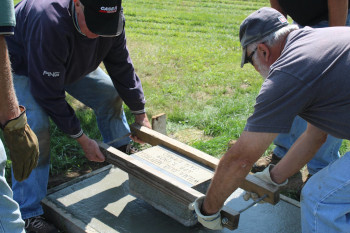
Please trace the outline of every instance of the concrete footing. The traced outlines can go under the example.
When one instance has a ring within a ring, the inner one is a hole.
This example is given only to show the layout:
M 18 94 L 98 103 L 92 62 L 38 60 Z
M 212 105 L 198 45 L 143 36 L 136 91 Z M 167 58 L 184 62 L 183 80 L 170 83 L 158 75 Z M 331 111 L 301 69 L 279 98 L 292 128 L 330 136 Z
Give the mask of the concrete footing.
M 172 217 L 168 216 L 143 200 L 137 198 L 129 194 L 129 179 L 128 174 L 117 168 L 108 166 L 93 173 L 49 190 L 49 194 L 43 201 L 43 205 L 46 216 L 58 227 L 65 233 L 78 233 L 82 232 L 97 233 L 114 233 L 118 232 L 127 233 L 182 233 L 186 232 L 193 233 L 232 232 L 227 229 L 219 231 L 212 231 L 205 228 L 198 224 L 191 227 L 187 227 L 180 223 Z M 296 205 L 281 198 L 281 201 L 275 206 L 268 204 L 258 204 L 249 209 L 241 214 L 238 229 L 233 232 L 241 233 L 281 233 L 297 233 L 301 232 L 300 221 L 300 209 Z M 238 210 L 242 209 L 250 203 L 242 200 L 243 190 L 237 189 L 228 199 L 226 205 L 233 209 Z

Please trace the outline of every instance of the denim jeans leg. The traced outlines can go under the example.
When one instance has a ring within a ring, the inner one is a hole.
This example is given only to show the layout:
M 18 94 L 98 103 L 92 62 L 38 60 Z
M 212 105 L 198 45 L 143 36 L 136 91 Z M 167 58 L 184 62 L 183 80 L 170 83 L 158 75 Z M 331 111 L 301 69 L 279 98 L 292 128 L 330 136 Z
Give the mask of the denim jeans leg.
M 307 123 L 305 120 L 298 116 L 296 116 L 293 122 L 289 133 L 279 134 L 275 139 L 273 142 L 276 146 L 273 152 L 277 157 L 282 158 L 288 151 L 293 144 L 306 129 L 307 125 Z
M 21 215 L 18 204 L 13 200 L 13 194 L 5 178 L 5 169 L 7 157 L 6 156 L 4 147 L 2 142 L 0 139 L 0 233 L 25 233 L 24 228 L 24 222 L 21 217 Z
M 334 137 L 329 134 L 326 141 L 318 151 L 313 158 L 307 165 L 309 173 L 313 175 L 314 174 L 326 166 L 340 157 L 339 150 L 342 143 L 342 140 Z M 286 154 L 289 149 L 299 137 L 305 130 L 308 123 L 303 119 L 298 116 L 294 120 L 290 132 L 287 134 L 280 134 L 275 138 L 274 143 L 277 146 L 274 150 L 274 154 L 281 158 Z
M 39 143 L 39 151 L 40 151 L 38 164 L 27 179 L 21 182 L 16 181 L 12 175 L 12 187 L 14 195 L 14 199 L 18 202 L 23 219 L 32 218 L 30 217 L 38 216 L 43 214 L 43 210 L 40 203 L 42 199 L 46 196 L 50 164 L 50 151 L 49 118 L 45 112 L 37 103 L 30 92 L 30 85 L 29 78 L 25 76 L 20 76 L 15 74 L 13 75 L 14 81 L 14 85 L 19 103 L 20 104 L 26 106 L 26 111 L 28 123 L 32 130 L 36 133 Z
M 66 86 L 66 91 L 75 98 L 87 106 L 93 109 L 96 116 L 98 127 L 102 135 L 104 142 L 108 142 L 130 133 L 130 129 L 123 109 L 123 102 L 116 90 L 111 79 L 101 68 L 97 68 L 96 70 L 77 82 Z M 131 141 L 129 137 L 126 137 L 112 144 L 112 146 L 117 148 L 127 144 Z
M 334 137 L 330 135 L 329 134 L 325 143 L 324 143 L 315 155 L 313 159 L 309 161 L 307 165 L 309 173 L 313 175 L 325 167 L 329 164 L 341 157 L 340 156 L 339 150 L 341 146 L 342 142 L 342 140 Z
M 315 25 L 311 26 L 314 28 L 320 28 L 329 27 L 329 22 L 326 20 L 322 21 L 321 21 Z M 347 18 L 345 24 L 345 26 L 350 26 L 350 10 L 349 8 Z
M 350 174 L 349 170 L 350 164 L 350 152 L 347 152 L 344 156 L 327 166 L 310 178 L 302 190 L 301 199 L 301 210 L 302 232 L 305 233 L 315 233 L 324 232 L 335 233 L 339 232 L 346 233 L 350 233 Z

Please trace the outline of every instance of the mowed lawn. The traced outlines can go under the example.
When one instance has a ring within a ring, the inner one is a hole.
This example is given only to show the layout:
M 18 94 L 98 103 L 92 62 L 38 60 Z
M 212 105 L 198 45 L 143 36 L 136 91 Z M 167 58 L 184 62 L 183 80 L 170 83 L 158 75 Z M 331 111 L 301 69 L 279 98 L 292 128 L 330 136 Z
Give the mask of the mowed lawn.
M 261 84 L 262 80 L 252 67 L 240 68 L 241 49 L 238 36 L 240 23 L 249 14 L 260 7 L 268 5 L 268 1 L 153 1 L 124 1 L 124 8 L 126 23 L 126 32 L 131 56 L 138 74 L 142 80 L 147 100 L 147 109 L 150 116 L 163 112 L 168 115 L 168 125 L 170 133 L 179 131 L 186 134 L 189 127 L 190 136 L 201 134 L 193 129 L 197 129 L 208 137 L 188 139 L 192 145 L 214 156 L 220 156 L 227 148 L 227 144 L 230 139 L 237 138 L 243 129 L 246 120 L 253 109 L 254 100 Z
M 136 71 L 142 82 L 147 102 L 146 108 L 149 117 L 161 113 L 167 113 L 167 128 L 169 136 L 176 138 L 218 158 L 227 150 L 227 146 L 230 140 L 237 139 L 245 126 L 246 120 L 252 112 L 255 100 L 263 80 L 249 64 L 244 69 L 240 68 L 241 49 L 238 36 L 240 24 L 244 18 L 254 11 L 264 6 L 269 6 L 269 0 L 244 1 L 226 0 L 199 0 L 195 1 L 165 0 L 124 0 L 123 4 L 126 21 L 126 27 L 127 43 Z M 51 124 L 52 136 L 52 172 L 61 172 L 84 163 L 83 153 L 75 142 L 59 131 L 54 124 Z M 81 120 L 85 132 L 91 137 L 101 140 L 101 136 L 98 132 L 93 113 L 89 109 L 77 106 L 77 114 Z M 129 122 L 133 123 L 133 118 L 125 105 Z M 342 151 L 347 150 L 348 146 L 345 142 Z M 70 97 L 68 101 L 75 105 L 72 101 Z

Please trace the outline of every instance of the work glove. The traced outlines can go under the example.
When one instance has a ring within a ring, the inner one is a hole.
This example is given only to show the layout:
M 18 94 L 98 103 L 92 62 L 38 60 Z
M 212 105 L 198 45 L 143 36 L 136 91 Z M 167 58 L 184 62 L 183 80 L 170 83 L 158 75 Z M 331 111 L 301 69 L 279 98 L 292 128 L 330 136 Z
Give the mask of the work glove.
M 5 125 L 0 127 L 3 129 L 5 142 L 9 150 L 9 155 L 12 162 L 12 166 L 15 179 L 18 181 L 22 181 L 29 177 L 32 170 L 36 167 L 39 155 L 39 149 L 38 140 L 35 134 L 31 129 L 27 123 L 27 119 L 24 106 L 20 106 L 21 113 L 18 117 L 8 121 Z
M 271 178 L 270 174 L 270 170 L 276 165 L 270 164 L 269 166 L 265 168 L 262 172 L 258 172 L 252 175 L 266 182 L 267 183 L 280 187 L 285 185 L 288 183 L 288 179 L 284 182 L 282 184 L 278 184 L 274 182 Z M 251 192 L 245 192 L 244 196 L 243 194 L 243 199 L 247 202 L 250 198 L 254 200 L 254 201 L 258 199 L 259 198 L 258 194 Z M 265 203 L 263 200 L 258 203 Z
M 212 215 L 208 216 L 204 216 L 200 211 L 202 205 L 205 198 L 205 196 L 200 196 L 202 197 L 197 198 L 194 202 L 189 205 L 189 209 L 195 211 L 197 215 L 198 221 L 199 222 L 205 227 L 214 230 L 218 230 L 223 229 L 223 228 L 221 220 L 221 216 L 220 211 Z

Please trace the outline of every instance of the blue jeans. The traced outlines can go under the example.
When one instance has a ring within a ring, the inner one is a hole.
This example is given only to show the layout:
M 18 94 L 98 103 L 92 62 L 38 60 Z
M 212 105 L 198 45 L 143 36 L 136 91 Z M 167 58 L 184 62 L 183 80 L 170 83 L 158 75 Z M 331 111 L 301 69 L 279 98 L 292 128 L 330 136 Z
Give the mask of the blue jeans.
M 334 161 L 340 157 L 339 149 L 343 141 L 334 137 L 329 134 L 326 141 L 323 145 L 318 151 L 313 158 L 307 165 L 309 173 L 312 175 L 314 174 L 330 163 Z M 291 128 L 289 133 L 285 134 L 280 134 L 275 138 L 274 143 L 276 147 L 273 152 L 277 157 L 282 158 L 287 152 L 294 143 L 305 130 L 307 125 L 307 122 L 298 116 L 294 120 Z M 317 28 L 328 27 L 328 21 L 322 21 L 317 24 L 312 27 Z M 346 23 L 347 26 L 350 26 L 350 10 L 348 10 L 348 15 Z
M 301 210 L 302 232 L 305 233 L 321 233 L 325 232 L 332 233 L 350 233 L 350 174 L 349 170 L 350 164 L 350 152 L 347 152 L 346 154 L 317 173 L 310 178 L 304 187 L 301 194 Z
M 327 20 L 323 20 L 325 21 L 322 21 L 317 24 L 312 26 L 314 28 L 319 28 L 328 27 L 329 25 L 328 21 Z M 345 23 L 346 26 L 350 26 L 350 10 L 349 8 L 348 13 L 347 19 Z
M 2 142 L 0 139 L 0 233 L 25 233 L 24 228 L 24 222 L 21 217 L 21 213 L 20 213 L 18 204 L 13 200 L 13 194 L 5 178 L 5 168 L 7 159 L 4 147 Z
M 20 104 L 25 106 L 29 125 L 36 134 L 38 138 L 40 155 L 37 167 L 33 170 L 28 179 L 19 183 L 12 175 L 12 187 L 15 199 L 19 204 L 23 219 L 29 218 L 43 214 L 43 210 L 40 204 L 41 200 L 46 196 L 50 164 L 50 150 L 49 117 L 46 113 L 37 103 L 30 92 L 30 82 L 28 77 L 14 74 L 14 84 L 18 100 Z M 109 76 L 99 68 L 74 84 L 67 85 L 65 88 L 69 94 L 87 106 L 93 109 L 96 116 L 98 126 L 104 141 L 109 142 L 130 132 L 129 126 L 126 119 L 122 106 L 123 102 L 119 96 Z M 116 148 L 130 143 L 130 139 L 127 137 L 112 144 Z
M 326 141 L 318 151 L 313 158 L 307 165 L 309 173 L 313 175 L 314 174 L 326 166 L 330 163 L 336 160 L 340 157 L 339 150 L 342 143 L 342 140 L 334 137 L 329 134 Z M 276 147 L 273 152 L 277 157 L 282 158 L 293 144 L 305 130 L 307 126 L 307 122 L 303 119 L 298 116 L 294 120 L 290 132 L 287 134 L 280 134 L 275 138 L 274 143 Z

